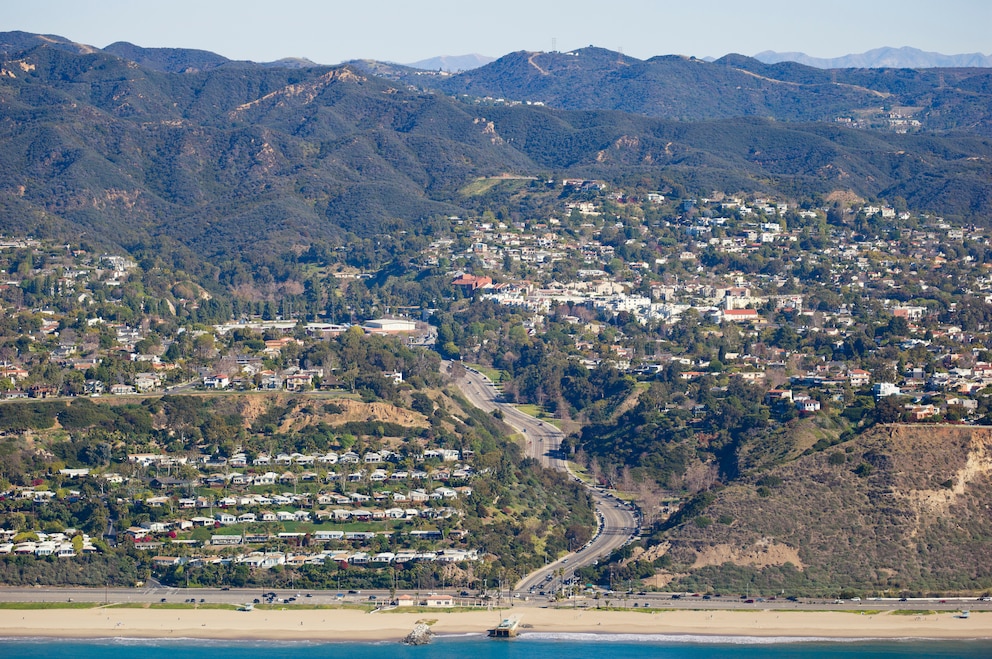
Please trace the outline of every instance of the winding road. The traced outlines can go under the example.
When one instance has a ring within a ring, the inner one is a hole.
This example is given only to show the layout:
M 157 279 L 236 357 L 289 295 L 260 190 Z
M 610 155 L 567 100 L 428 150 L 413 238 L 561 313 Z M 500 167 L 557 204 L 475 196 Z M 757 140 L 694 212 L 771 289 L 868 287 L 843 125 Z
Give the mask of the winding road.
M 598 522 L 598 529 L 593 539 L 581 548 L 524 577 L 515 586 L 515 591 L 528 591 L 532 589 L 553 590 L 569 579 L 576 569 L 593 564 L 606 557 L 614 550 L 628 543 L 639 532 L 639 522 L 635 509 L 606 491 L 587 485 L 590 494 L 594 501 Z M 470 403 L 487 412 L 497 409 L 501 410 L 504 422 L 520 432 L 525 437 L 527 455 L 538 460 L 546 467 L 571 473 L 559 449 L 564 435 L 556 426 L 525 414 L 509 404 L 498 401 L 499 390 L 489 378 L 474 369 L 466 368 L 463 376 L 452 380 Z M 442 362 L 442 370 L 449 375 L 452 362 Z

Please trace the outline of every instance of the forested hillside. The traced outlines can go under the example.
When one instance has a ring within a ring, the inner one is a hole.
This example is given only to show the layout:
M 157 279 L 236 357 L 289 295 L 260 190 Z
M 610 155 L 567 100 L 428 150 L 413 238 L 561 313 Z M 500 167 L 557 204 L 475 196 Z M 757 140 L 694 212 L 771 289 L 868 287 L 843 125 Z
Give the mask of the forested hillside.
M 673 182 L 687 189 L 748 189 L 783 194 L 852 191 L 864 197 L 899 196 L 919 208 L 983 223 L 990 210 L 988 183 L 992 144 L 982 137 L 883 134 L 820 124 L 784 124 L 757 118 L 699 122 L 674 122 L 603 110 L 571 112 L 536 106 L 489 105 L 427 93 L 347 67 L 289 68 L 215 61 L 205 53 L 116 47 L 108 49 L 149 63 L 150 69 L 102 51 L 90 52 L 67 41 L 14 51 L 39 39 L 7 32 L 0 84 L 0 170 L 4 178 L 0 225 L 6 231 L 70 237 L 168 258 L 207 281 L 231 280 L 250 263 L 248 278 L 257 277 L 260 263 L 275 271 L 274 256 L 319 245 L 332 246 L 374 236 L 376 245 L 401 244 L 400 231 L 425 232 L 424 219 L 481 211 L 478 199 L 458 193 L 473 178 L 504 173 L 533 176 L 555 173 L 664 187 Z M 701 71 L 710 64 L 678 62 Z M 722 97 L 718 86 L 706 93 Z

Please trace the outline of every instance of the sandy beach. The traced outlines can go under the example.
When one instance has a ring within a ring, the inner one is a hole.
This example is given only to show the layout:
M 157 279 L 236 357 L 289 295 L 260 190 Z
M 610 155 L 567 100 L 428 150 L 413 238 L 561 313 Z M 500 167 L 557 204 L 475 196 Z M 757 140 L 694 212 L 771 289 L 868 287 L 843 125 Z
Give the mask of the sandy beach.
M 967 620 L 950 613 L 919 615 L 895 615 L 890 613 L 804 612 L 773 610 L 675 610 L 647 612 L 527 608 L 497 611 L 382 611 L 370 613 L 352 609 L 301 609 L 238 611 L 210 609 L 156 609 L 102 607 L 90 609 L 0 609 L 0 636 L 101 638 L 105 637 L 373 641 L 400 639 L 410 632 L 418 621 L 428 621 L 436 634 L 484 633 L 509 614 L 520 619 L 520 633 L 572 633 L 852 638 L 945 638 L 968 639 L 992 638 L 992 612 L 974 612 Z

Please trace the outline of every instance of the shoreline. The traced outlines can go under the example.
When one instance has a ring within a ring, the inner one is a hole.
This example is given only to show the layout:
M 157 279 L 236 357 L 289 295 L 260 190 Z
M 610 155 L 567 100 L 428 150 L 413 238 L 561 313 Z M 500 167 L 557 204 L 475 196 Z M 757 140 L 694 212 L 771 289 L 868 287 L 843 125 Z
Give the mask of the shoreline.
M 100 607 L 88 609 L 0 609 L 0 637 L 86 640 L 113 639 L 315 642 L 399 642 L 420 622 L 429 621 L 434 634 L 440 637 L 483 635 L 512 611 L 466 611 L 368 612 L 349 609 L 258 610 L 247 612 L 220 610 L 121 609 Z M 683 610 L 637 613 L 621 611 L 519 608 L 511 613 L 521 621 L 520 635 L 579 635 L 657 637 L 660 642 L 670 637 L 690 638 L 690 642 L 705 642 L 704 638 L 782 642 L 843 640 L 856 641 L 912 639 L 969 641 L 992 638 L 992 611 L 961 619 L 950 613 L 910 615 L 886 613 L 859 614 L 854 612 L 754 610 L 744 611 L 710 610 Z

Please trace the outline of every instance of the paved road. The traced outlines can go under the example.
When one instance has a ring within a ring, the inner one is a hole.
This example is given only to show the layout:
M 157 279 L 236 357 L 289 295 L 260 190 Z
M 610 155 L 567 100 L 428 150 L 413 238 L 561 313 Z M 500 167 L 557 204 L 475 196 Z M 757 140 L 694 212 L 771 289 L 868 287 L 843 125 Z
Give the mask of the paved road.
M 973 598 L 949 598 L 942 600 L 930 598 L 901 601 L 894 599 L 837 602 L 831 599 L 804 598 L 794 602 L 783 599 L 745 602 L 735 595 L 709 599 L 681 594 L 676 600 L 671 593 L 616 593 L 600 593 L 599 598 L 581 597 L 558 602 L 556 606 L 573 607 L 589 607 L 604 606 L 634 608 L 712 610 L 770 610 L 905 611 L 992 611 L 992 602 L 981 602 Z M 142 603 L 186 603 L 191 599 L 209 604 L 223 603 L 241 605 L 256 600 L 265 601 L 264 589 L 171 588 L 167 587 L 125 588 L 1 587 L 0 602 L 49 602 Z M 346 603 L 381 604 L 389 602 L 390 594 L 384 590 L 341 591 L 282 589 L 272 589 L 276 594 L 276 604 L 280 606 L 307 605 L 329 605 Z M 519 592 L 519 598 L 486 601 L 472 595 L 461 596 L 456 592 L 447 591 L 459 606 L 485 606 L 498 603 L 502 606 L 525 607 L 549 607 L 549 599 Z M 426 595 L 423 591 L 397 591 L 397 594 Z M 290 603 L 283 600 L 294 597 L 295 601 Z
M 521 579 L 515 586 L 516 591 L 526 592 L 532 589 L 550 591 L 561 585 L 561 580 L 570 578 L 575 569 L 592 564 L 608 556 L 611 552 L 629 542 L 639 531 L 639 521 L 634 510 L 607 492 L 589 486 L 589 491 L 595 503 L 599 525 L 598 533 L 587 545 Z M 560 445 L 564 435 L 557 427 L 521 412 L 511 405 L 497 401 L 498 389 L 486 376 L 474 370 L 466 369 L 464 376 L 454 382 L 472 404 L 488 413 L 499 408 L 503 415 L 503 421 L 520 432 L 525 438 L 527 454 L 541 462 L 545 467 L 568 471 L 568 466 L 560 452 Z M 448 373 L 452 362 L 444 362 L 442 368 Z

